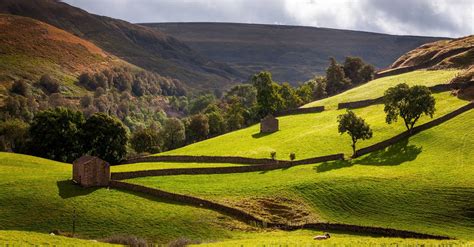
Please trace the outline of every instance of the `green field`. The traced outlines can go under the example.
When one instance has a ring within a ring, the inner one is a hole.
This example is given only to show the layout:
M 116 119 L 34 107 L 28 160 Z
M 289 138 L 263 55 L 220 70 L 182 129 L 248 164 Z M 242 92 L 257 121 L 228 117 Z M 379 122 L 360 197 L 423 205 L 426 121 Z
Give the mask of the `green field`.
M 338 103 L 362 100 L 378 98 L 382 96 L 387 88 L 394 86 L 400 83 L 405 83 L 411 86 L 416 85 L 420 85 L 431 86 L 448 82 L 460 72 L 459 70 L 430 71 L 424 70 L 416 71 L 377 79 L 337 95 L 320 100 L 312 102 L 302 107 L 324 106 L 328 109 L 336 109 Z
M 0 231 L 0 246 L 101 246 L 105 247 L 120 246 L 95 241 L 87 240 L 83 240 L 70 238 L 59 236 L 50 236 L 49 234 L 29 232 L 15 231 Z
M 265 209 L 248 203 L 248 200 L 269 199 L 276 197 L 290 199 L 299 207 L 304 204 L 305 210 L 312 213 L 311 218 L 332 222 L 388 227 L 456 237 L 466 239 L 474 239 L 474 208 L 472 203 L 474 199 L 474 125 L 470 124 L 474 118 L 474 111 L 469 111 L 445 123 L 414 136 L 407 141 L 395 145 L 383 151 L 372 153 L 351 161 L 343 161 L 301 166 L 276 171 L 235 174 L 203 175 L 190 175 L 136 178 L 128 181 L 173 192 L 194 195 L 247 209 L 264 218 L 272 208 Z
M 330 110 L 319 113 L 295 115 L 280 117 L 280 131 L 266 135 L 259 134 L 259 124 L 210 139 L 157 155 L 195 155 L 238 156 L 262 158 L 270 158 L 271 151 L 276 151 L 278 159 L 288 160 L 291 152 L 296 153 L 296 159 L 301 159 L 338 153 L 351 154 L 350 139 L 347 135 L 339 135 L 337 131 L 337 116 L 345 112 L 345 110 Z M 354 110 L 356 114 L 364 118 L 373 129 L 374 135 L 372 139 L 366 141 L 362 141 L 358 144 L 359 148 L 371 145 L 389 138 L 405 130 L 404 122 L 399 122 L 389 125 L 385 123 L 385 116 L 383 110 L 383 105 L 374 105 L 369 107 Z M 444 115 L 468 103 L 453 96 L 448 92 L 435 94 L 436 102 L 436 112 L 434 118 Z M 432 120 L 427 116 L 420 118 L 420 124 Z
M 212 246 L 317 246 L 321 245 L 372 246 L 473 245 L 474 234 L 474 111 L 470 110 L 438 126 L 422 132 L 385 150 L 372 153 L 353 160 L 304 165 L 276 171 L 211 175 L 188 175 L 138 178 L 126 181 L 168 191 L 201 197 L 243 209 L 263 219 L 280 223 L 332 222 L 393 228 L 454 237 L 461 240 L 443 241 L 385 238 L 336 232 L 331 239 L 323 242 L 315 242 L 312 237 L 322 232 L 303 230 L 289 232 L 256 228 L 213 211 L 162 200 L 139 194 L 101 188 L 84 189 L 70 183 L 72 165 L 24 155 L 0 153 L 0 241 L 19 243 L 69 244 L 73 240 L 44 234 L 54 229 L 71 232 L 73 210 L 77 212 L 76 232 L 83 238 L 100 239 L 116 235 L 135 235 L 161 244 L 183 237 Z M 345 111 L 331 108 L 321 113 L 280 117 L 280 132 L 261 136 L 256 125 L 162 154 L 203 155 L 218 155 L 269 158 L 271 151 L 277 151 L 277 159 L 288 159 L 289 153 L 295 152 L 298 159 L 343 152 L 350 155 L 350 141 L 348 136 L 337 134 L 336 117 Z M 314 104 L 333 105 L 338 102 L 376 97 L 387 87 L 406 80 L 418 84 L 432 85 L 448 80 L 455 75 L 456 71 L 419 71 L 372 81 L 368 84 Z M 405 130 L 401 122 L 390 125 L 386 124 L 382 104 L 354 110 L 370 124 L 374 132 L 373 139 L 359 143 L 359 148 L 387 139 Z M 237 166 L 233 164 L 150 162 L 111 167 L 113 172 L 192 167 L 216 167 Z M 446 92 L 435 94 L 437 102 L 435 118 L 448 113 L 467 103 Z M 429 117 L 422 117 L 419 124 L 430 121 Z
M 0 153 L 0 230 L 16 230 L 46 233 L 56 229 L 68 232 L 72 231 L 72 220 L 73 210 L 77 212 L 76 232 L 86 238 L 102 238 L 115 235 L 136 235 L 164 243 L 180 237 L 185 236 L 191 239 L 211 240 L 227 238 L 233 235 L 231 229 L 241 226 L 247 229 L 245 225 L 213 211 L 186 206 L 131 193 L 105 189 L 84 189 L 75 185 L 71 184 L 72 169 L 71 165 L 30 156 L 6 153 Z

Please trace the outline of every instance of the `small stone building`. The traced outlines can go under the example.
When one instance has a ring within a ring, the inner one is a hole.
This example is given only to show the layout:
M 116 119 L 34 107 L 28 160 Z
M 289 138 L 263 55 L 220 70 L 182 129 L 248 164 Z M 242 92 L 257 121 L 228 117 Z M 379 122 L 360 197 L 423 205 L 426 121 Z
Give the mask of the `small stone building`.
M 274 117 L 274 116 L 270 114 L 261 120 L 260 127 L 260 133 L 270 133 L 275 132 L 279 130 L 279 120 Z
M 85 155 L 79 158 L 73 162 L 73 181 L 78 184 L 84 187 L 103 186 L 108 186 L 110 178 L 110 165 L 105 161 L 97 157 Z

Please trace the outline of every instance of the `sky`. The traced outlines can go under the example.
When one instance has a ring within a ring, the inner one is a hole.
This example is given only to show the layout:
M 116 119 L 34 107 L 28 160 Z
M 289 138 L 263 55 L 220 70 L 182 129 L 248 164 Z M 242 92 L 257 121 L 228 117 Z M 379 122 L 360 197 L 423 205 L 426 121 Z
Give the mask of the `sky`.
M 297 25 L 355 30 L 404 35 L 440 36 L 445 37 L 459 37 L 474 34 L 474 0 L 65 0 L 63 1 L 93 13 L 125 20 L 133 23 L 154 22 L 228 22 L 291 25 Z

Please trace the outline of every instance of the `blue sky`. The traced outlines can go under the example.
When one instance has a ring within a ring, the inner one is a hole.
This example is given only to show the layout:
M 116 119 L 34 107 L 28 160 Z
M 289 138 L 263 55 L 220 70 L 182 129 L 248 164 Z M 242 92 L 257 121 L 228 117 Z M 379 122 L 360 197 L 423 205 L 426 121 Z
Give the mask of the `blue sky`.
M 357 30 L 406 35 L 440 36 L 457 37 L 469 35 L 474 33 L 474 0 L 63 0 L 70 4 L 84 9 L 92 13 L 113 17 L 136 23 L 143 22 L 230 22 L 276 24 L 299 25 Z

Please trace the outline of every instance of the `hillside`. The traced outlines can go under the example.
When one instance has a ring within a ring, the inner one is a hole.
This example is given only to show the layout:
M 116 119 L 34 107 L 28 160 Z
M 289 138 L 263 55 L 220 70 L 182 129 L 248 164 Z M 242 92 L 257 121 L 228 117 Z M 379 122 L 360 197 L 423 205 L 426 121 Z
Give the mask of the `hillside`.
M 195 50 L 216 61 L 229 64 L 233 68 L 240 71 L 247 76 L 251 75 L 262 70 L 271 70 L 274 80 L 281 82 L 286 81 L 293 83 L 305 81 L 311 78 L 315 73 L 319 74 L 323 73 L 328 65 L 328 59 L 332 56 L 341 61 L 346 56 L 359 56 L 379 68 L 384 68 L 388 66 L 397 58 L 407 52 L 425 43 L 441 39 L 432 37 L 400 36 L 355 31 L 296 26 L 218 23 L 152 23 L 143 25 L 154 28 L 174 36 Z
M 466 68 L 473 64 L 474 64 L 474 35 L 451 40 L 443 40 L 425 44 L 407 53 L 396 60 L 390 67 L 392 69 L 414 66 L 428 68 L 428 67 L 437 68 Z
M 43 74 L 50 74 L 61 81 L 72 89 L 80 90 L 72 83 L 81 73 L 88 72 L 97 72 L 107 68 L 127 65 L 125 61 L 121 60 L 114 56 L 107 53 L 92 43 L 64 31 L 42 22 L 29 18 L 11 15 L 2 15 L 0 17 L 0 27 L 2 31 L 0 35 L 0 81 L 5 82 L 16 81 L 22 79 L 29 81 L 37 81 Z
M 53 0 L 40 0 L 36 1 L 24 0 L 5 0 L 0 2 L 0 13 L 5 13 L 30 17 L 47 23 L 71 33 L 77 36 L 92 42 L 104 50 L 126 61 L 143 68 L 155 71 L 165 76 L 169 76 L 186 82 L 189 87 L 197 89 L 221 88 L 239 79 L 239 74 L 224 64 L 217 63 L 202 56 L 175 38 L 157 30 L 106 17 L 91 14 L 85 11 L 62 2 Z

